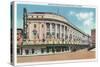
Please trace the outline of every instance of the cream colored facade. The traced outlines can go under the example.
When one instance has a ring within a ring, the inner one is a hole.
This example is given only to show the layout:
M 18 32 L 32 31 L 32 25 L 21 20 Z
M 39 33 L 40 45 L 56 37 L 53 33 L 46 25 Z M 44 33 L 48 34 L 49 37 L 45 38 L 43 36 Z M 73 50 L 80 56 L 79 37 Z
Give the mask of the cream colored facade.
M 86 41 L 88 40 L 88 36 L 79 30 L 77 29 L 79 28 L 73 27 L 73 25 L 63 17 L 59 15 L 51 13 L 47 13 L 35 12 L 37 13 L 33 12 L 35 13 L 28 13 L 27 16 L 28 14 L 27 19 L 27 37 L 26 41 L 27 39 L 27 44 L 34 44 L 32 45 L 37 44 L 37 45 L 40 44 L 86 44 L 89 42 L 85 43 L 87 42 L 82 43 L 83 40 L 87 40 Z
M 46 12 L 27 12 L 26 8 L 25 10 L 24 8 L 23 21 L 23 43 L 21 48 L 17 49 L 18 53 L 18 54 L 27 55 L 39 55 L 44 54 L 42 55 L 48 54 L 52 54 L 60 52 L 74 51 L 79 49 L 83 49 L 85 47 L 85 49 L 89 44 L 89 40 L 88 35 L 83 32 L 75 26 L 69 22 L 66 18 L 60 15 L 54 13 Z M 84 45 L 88 45 L 86 46 Z M 21 54 L 20 52 L 21 50 Z

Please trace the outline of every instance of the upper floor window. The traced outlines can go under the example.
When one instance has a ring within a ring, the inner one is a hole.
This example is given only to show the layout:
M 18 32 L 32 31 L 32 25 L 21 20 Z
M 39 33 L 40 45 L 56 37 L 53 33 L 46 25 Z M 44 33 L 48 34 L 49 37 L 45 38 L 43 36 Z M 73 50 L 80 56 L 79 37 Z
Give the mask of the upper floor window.
M 60 32 L 60 24 L 57 24 L 57 30 L 59 34 Z
M 65 27 L 65 32 L 67 32 L 67 27 Z
M 51 33 L 49 32 L 47 32 L 46 36 L 47 34 L 47 38 L 50 38 L 51 37 Z
M 43 17 L 44 16 L 38 15 L 37 18 L 42 19 Z
M 61 34 L 57 33 L 57 38 L 60 39 L 60 35 Z
M 55 31 L 55 24 L 53 22 L 52 26 L 52 30 Z
M 71 41 L 72 37 L 72 34 L 70 34 L 69 38 Z
M 42 25 L 42 29 L 44 27 L 43 23 Z
M 63 39 L 64 35 L 62 32 L 62 37 Z
M 52 32 L 52 37 L 55 38 L 55 32 Z
M 64 25 L 62 25 L 62 33 L 64 33 Z
M 37 18 L 37 16 L 32 16 L 33 18 Z
M 65 39 L 69 38 L 68 37 L 67 33 L 65 36 Z
M 36 35 L 37 33 L 37 31 L 35 30 L 33 30 L 33 34 Z
M 50 24 L 48 23 L 46 23 L 47 31 L 50 31 Z
M 34 24 L 34 28 L 36 28 L 36 24 Z

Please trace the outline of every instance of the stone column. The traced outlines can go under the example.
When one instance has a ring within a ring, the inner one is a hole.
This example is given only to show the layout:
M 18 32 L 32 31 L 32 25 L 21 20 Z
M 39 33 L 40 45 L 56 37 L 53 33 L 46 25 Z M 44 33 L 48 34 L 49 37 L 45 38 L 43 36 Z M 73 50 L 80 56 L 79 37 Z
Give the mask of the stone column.
M 65 25 L 64 27 L 64 41 L 65 39 L 65 34 L 68 34 L 66 33 L 65 32 Z
M 47 28 L 46 24 L 46 22 L 44 26 L 45 32 L 44 30 L 45 34 L 44 32 L 45 38 L 45 45 L 46 43 L 46 39 L 47 35 L 46 32 L 47 32 L 46 28 L 47 30 L 46 26 Z
M 57 38 L 57 24 L 55 24 L 55 38 Z
M 62 35 L 62 25 L 60 25 L 60 40 L 62 38 L 61 33 Z
M 63 42 L 61 41 L 62 39 L 62 25 L 60 23 L 60 44 Z
M 50 34 L 52 34 L 52 24 L 50 22 Z
M 52 35 L 51 37 L 52 33 L 52 24 L 50 22 L 50 45 L 51 43 Z
M 51 23 L 49 23 L 50 25 L 50 37 L 49 44 L 51 44 L 51 39 L 52 27 Z
M 65 32 L 65 25 L 64 28 L 64 38 L 63 36 L 64 40 L 64 45 L 65 43 L 65 34 L 68 34 L 66 33 Z
M 39 25 L 39 41 L 40 39 L 39 43 L 42 44 L 41 39 L 41 22 Z
M 56 41 L 57 37 L 57 24 L 55 24 L 55 44 L 57 43 L 57 39 Z

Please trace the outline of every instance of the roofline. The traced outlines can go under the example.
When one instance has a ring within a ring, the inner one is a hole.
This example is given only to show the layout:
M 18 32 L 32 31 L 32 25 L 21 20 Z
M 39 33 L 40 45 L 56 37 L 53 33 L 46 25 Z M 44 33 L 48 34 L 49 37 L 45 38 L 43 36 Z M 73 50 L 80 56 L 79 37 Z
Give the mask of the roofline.
M 64 18 L 65 20 L 65 17 L 56 13 L 52 12 L 26 12 L 29 14 L 51 14 L 59 16 Z

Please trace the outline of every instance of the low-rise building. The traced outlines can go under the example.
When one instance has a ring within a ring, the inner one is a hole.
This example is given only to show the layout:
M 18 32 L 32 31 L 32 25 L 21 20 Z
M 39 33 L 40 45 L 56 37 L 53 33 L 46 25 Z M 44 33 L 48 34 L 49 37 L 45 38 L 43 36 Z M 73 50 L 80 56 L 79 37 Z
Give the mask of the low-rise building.
M 78 49 L 84 47 L 82 46 L 87 46 L 89 45 L 88 41 L 89 39 L 88 35 L 83 32 L 78 28 L 74 25 L 72 24 L 64 17 L 55 13 L 45 12 L 27 12 L 27 11 L 24 7 L 23 16 L 23 44 L 22 48 L 23 46 L 22 52 L 23 50 L 23 55 L 40 54 L 53 53 L 60 52 L 64 52 L 69 51 L 73 49 Z M 80 45 L 83 47 L 78 46 L 77 48 L 76 45 Z M 73 48 L 72 46 L 73 44 Z

